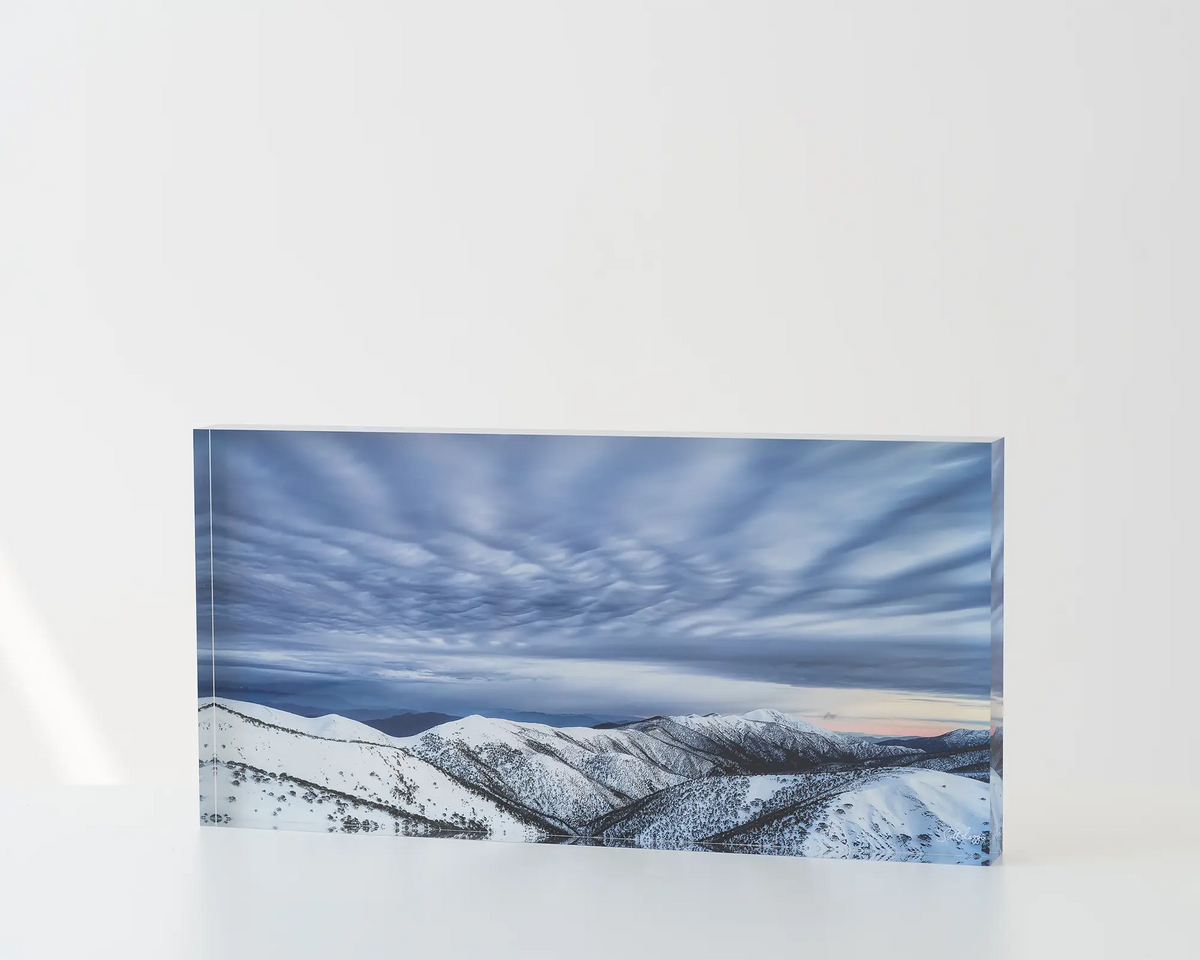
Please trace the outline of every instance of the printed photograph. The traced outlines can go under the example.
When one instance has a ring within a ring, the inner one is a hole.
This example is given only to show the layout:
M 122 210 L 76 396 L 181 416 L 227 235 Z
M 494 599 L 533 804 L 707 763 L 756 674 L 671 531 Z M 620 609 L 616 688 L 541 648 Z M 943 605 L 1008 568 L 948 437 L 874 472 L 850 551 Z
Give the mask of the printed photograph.
M 203 824 L 350 833 L 981 865 L 998 858 L 1002 793 L 1003 445 L 996 442 L 230 430 L 194 433 L 200 818 Z

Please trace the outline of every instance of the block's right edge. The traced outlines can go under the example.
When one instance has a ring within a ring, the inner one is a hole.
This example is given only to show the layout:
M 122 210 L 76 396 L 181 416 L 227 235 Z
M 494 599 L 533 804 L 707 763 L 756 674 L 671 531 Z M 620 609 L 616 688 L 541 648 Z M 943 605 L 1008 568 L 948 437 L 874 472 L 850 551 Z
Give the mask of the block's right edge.
M 991 864 L 998 863 L 1003 851 L 1003 712 L 1004 690 L 1003 678 L 1004 656 L 1004 441 L 1002 437 L 992 443 L 991 496 L 991 618 L 990 762 L 989 767 L 990 825 L 991 829 L 990 842 Z

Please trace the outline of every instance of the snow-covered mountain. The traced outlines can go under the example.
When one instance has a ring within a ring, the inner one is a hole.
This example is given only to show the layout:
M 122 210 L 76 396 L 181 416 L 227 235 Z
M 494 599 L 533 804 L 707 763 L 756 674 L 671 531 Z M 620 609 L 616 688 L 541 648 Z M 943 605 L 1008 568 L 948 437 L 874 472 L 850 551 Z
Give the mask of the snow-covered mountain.
M 915 752 L 901 747 L 882 747 L 845 737 L 775 711 L 755 711 L 746 715 L 659 717 L 607 729 L 553 727 L 473 716 L 436 727 L 418 736 L 397 742 L 411 752 L 468 783 L 527 805 L 571 833 L 597 817 L 680 782 L 721 775 L 762 773 L 776 771 L 794 773 L 831 763 L 855 763 L 865 760 L 889 761 Z
M 714 767 L 709 759 L 675 750 L 639 732 L 554 727 L 474 716 L 436 727 L 416 737 L 398 741 L 410 753 L 476 787 L 530 807 L 569 836 L 581 824 L 642 797 L 688 779 L 709 775 Z
M 716 714 L 652 718 L 622 727 L 627 731 L 639 731 L 689 752 L 699 752 L 712 757 L 718 770 L 723 773 L 798 772 L 808 767 L 834 762 L 851 763 L 902 756 L 912 751 L 909 747 L 880 745 L 834 732 L 807 721 L 773 710 L 756 710 L 742 715 L 720 715 Z
M 987 786 L 950 772 L 911 767 L 950 766 L 976 761 L 972 750 L 933 753 L 898 744 L 880 744 L 839 734 L 781 713 L 762 710 L 740 715 L 656 717 L 601 729 L 561 727 L 473 716 L 447 722 L 410 737 L 393 737 L 368 725 L 334 715 L 310 719 L 250 703 L 205 698 L 199 708 L 202 812 L 205 822 L 342 831 L 446 835 L 532 841 L 575 842 L 910 859 L 972 858 L 980 850 L 978 825 L 963 813 L 966 794 L 983 797 L 982 818 L 987 820 Z M 915 832 L 905 829 L 918 821 L 928 828 Z
M 198 708 L 201 756 L 201 814 L 213 822 L 339 831 L 378 830 L 407 834 L 467 834 L 518 840 L 542 838 L 552 827 L 527 809 L 474 788 L 397 746 L 395 739 L 364 724 L 336 716 L 305 718 L 249 703 L 208 698 Z
M 594 823 L 589 834 L 609 845 L 627 845 L 660 849 L 711 849 L 824 857 L 971 863 L 988 861 L 989 809 L 987 786 L 963 777 L 924 770 L 873 770 L 856 772 L 716 778 L 690 782 L 662 792 Z

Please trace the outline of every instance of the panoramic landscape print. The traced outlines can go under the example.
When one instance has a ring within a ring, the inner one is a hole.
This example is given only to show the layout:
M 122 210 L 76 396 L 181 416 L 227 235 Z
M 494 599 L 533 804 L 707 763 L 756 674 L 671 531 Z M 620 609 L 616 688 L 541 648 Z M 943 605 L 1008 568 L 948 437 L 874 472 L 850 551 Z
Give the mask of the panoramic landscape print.
M 999 857 L 1002 786 L 1003 442 L 197 430 L 195 452 L 199 786 L 203 824 L 331 832 L 985 865 Z

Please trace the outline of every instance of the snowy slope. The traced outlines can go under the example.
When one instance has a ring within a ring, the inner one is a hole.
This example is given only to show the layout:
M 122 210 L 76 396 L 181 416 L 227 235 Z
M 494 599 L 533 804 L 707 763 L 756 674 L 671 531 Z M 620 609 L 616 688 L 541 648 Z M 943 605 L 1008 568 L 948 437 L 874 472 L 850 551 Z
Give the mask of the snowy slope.
M 664 849 L 690 849 L 721 843 L 725 834 L 765 818 L 834 792 L 852 780 L 854 775 L 843 773 L 813 773 L 798 775 L 717 776 L 689 782 L 662 792 L 593 822 L 583 831 L 585 835 L 604 844 L 633 845 Z
M 967 778 L 928 770 L 911 770 L 882 776 L 856 786 L 824 802 L 820 809 L 807 814 L 808 829 L 802 834 L 793 826 L 782 822 L 762 831 L 760 840 L 778 839 L 795 843 L 797 853 L 808 856 L 895 860 L 915 860 L 951 863 L 981 863 L 988 860 L 989 813 L 988 786 Z
M 852 762 L 902 756 L 912 752 L 907 746 L 884 746 L 830 731 L 804 720 L 771 710 L 757 710 L 743 715 L 708 715 L 652 718 L 624 728 L 639 730 L 688 750 L 700 751 L 713 757 L 722 772 L 735 773 L 797 772 L 813 765 L 834 762 Z
M 472 716 L 433 728 L 418 736 L 398 741 L 414 754 L 465 781 L 531 807 L 571 832 L 573 827 L 647 795 L 709 771 L 712 765 L 706 759 L 677 753 L 639 732 L 565 728 Z
M 945 734 L 942 738 L 947 747 L 954 749 L 959 749 L 983 747 L 988 747 L 990 742 L 990 732 L 987 728 L 981 730 L 960 728 Z
M 988 759 L 989 753 L 986 747 L 942 753 L 934 753 L 904 758 L 903 766 L 910 769 L 927 769 L 954 773 L 986 783 L 989 778 Z
M 989 808 L 987 786 L 960 776 L 921 770 L 805 774 L 790 776 L 722 777 L 682 785 L 593 824 L 592 842 L 670 849 L 717 849 L 807 856 L 986 864 Z
M 468 833 L 503 839 L 537 839 L 545 833 L 546 825 L 527 811 L 453 778 L 418 757 L 411 756 L 384 734 L 345 718 L 304 718 L 235 701 L 207 700 L 198 711 L 202 757 L 215 741 L 217 760 L 200 764 L 207 769 L 201 779 L 201 813 L 218 823 L 348 831 L 385 829 L 395 833 Z
M 924 755 L 902 747 L 882 747 L 845 737 L 775 711 L 756 711 L 745 715 L 660 717 L 608 729 L 562 728 L 473 716 L 441 725 L 414 737 L 396 741 L 411 752 L 465 781 L 528 806 L 572 832 L 592 820 L 679 783 L 724 773 L 795 772 L 821 764 Z
M 772 710 L 733 715 L 658 717 L 602 729 L 568 728 L 474 716 L 450 721 L 411 737 L 394 738 L 367 725 L 338 716 L 307 718 L 245 702 L 203 699 L 198 710 L 202 820 L 213 823 L 337 831 L 451 835 L 533 841 L 561 839 L 605 844 L 895 859 L 983 860 L 988 787 L 949 770 L 974 771 L 986 748 L 931 752 L 844 736 Z
M 250 702 L 211 697 L 199 699 L 200 708 L 213 703 L 227 711 L 234 711 L 252 720 L 280 727 L 314 737 L 347 741 L 358 741 L 383 745 L 394 745 L 392 737 L 366 724 L 333 714 L 314 718 L 305 717 Z

